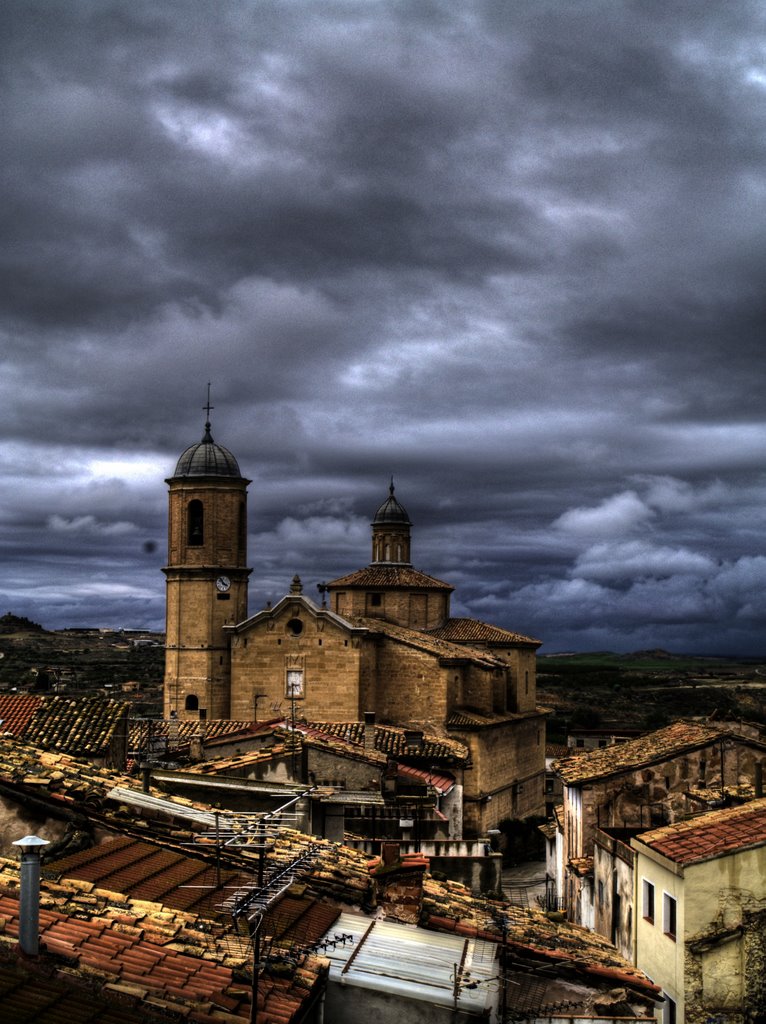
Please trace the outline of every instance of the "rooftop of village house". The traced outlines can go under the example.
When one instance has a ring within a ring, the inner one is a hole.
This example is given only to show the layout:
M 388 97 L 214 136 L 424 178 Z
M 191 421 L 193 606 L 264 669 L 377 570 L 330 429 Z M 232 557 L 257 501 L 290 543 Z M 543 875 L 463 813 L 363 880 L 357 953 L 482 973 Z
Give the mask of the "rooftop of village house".
M 766 845 L 766 798 L 761 798 L 742 805 L 714 810 L 684 821 L 643 832 L 635 838 L 634 845 L 639 849 L 644 846 L 680 865 L 690 865 Z
M 421 743 L 416 750 L 410 745 L 411 731 L 403 728 L 375 725 L 374 740 L 375 750 L 388 757 L 399 758 L 417 756 L 421 758 L 443 760 L 457 764 L 467 764 L 470 760 L 470 752 L 466 745 L 457 740 L 424 734 Z M 311 738 L 333 738 L 360 746 L 365 743 L 365 722 L 324 723 L 318 722 L 299 722 L 298 728 L 310 730 L 308 734 Z
M 237 773 L 292 755 L 296 748 L 303 747 L 330 752 L 338 758 L 362 762 L 381 770 L 393 763 L 398 774 L 421 782 L 445 794 L 455 785 L 454 777 L 438 770 L 435 765 L 426 769 L 399 763 L 378 749 L 368 750 L 360 743 L 347 739 L 338 723 L 308 725 L 299 721 L 294 732 L 285 728 L 283 723 L 272 725 L 273 739 L 271 744 L 256 750 L 218 758 L 213 758 L 185 767 L 184 772 L 193 775 L 222 775 Z M 469 763 L 468 750 L 461 744 L 447 740 L 425 740 L 417 758 L 444 759 L 451 765 Z M 375 729 L 379 745 L 397 747 L 413 756 L 412 750 L 403 743 L 395 742 L 402 737 L 394 737 L 394 743 L 385 733 L 395 731 L 380 729 L 381 737 Z M 357 727 L 361 723 L 350 723 Z
M 733 723 L 678 721 L 666 727 L 636 739 L 559 759 L 553 763 L 553 767 L 566 785 L 576 785 L 603 779 L 629 771 L 658 764 L 701 748 L 724 738 L 730 738 L 766 749 L 766 744 L 756 739 L 738 734 Z
M 39 747 L 98 757 L 105 753 L 118 728 L 127 719 L 129 703 L 95 697 L 81 697 L 76 700 L 70 697 L 39 695 L 1 695 L 0 700 L 1 733 L 10 734 Z
M 577 926 L 550 920 L 542 913 L 474 896 L 460 883 L 441 882 L 425 877 L 421 924 L 432 929 L 498 942 L 504 922 L 507 943 L 515 953 L 543 965 L 563 965 L 574 974 L 629 985 L 638 992 L 651 997 L 655 991 L 644 975 L 627 964 L 607 941 Z M 208 913 L 225 891 L 236 884 L 240 874 L 223 875 L 215 887 L 209 865 L 202 865 L 186 851 L 118 837 L 109 842 L 47 865 L 46 872 L 65 884 L 65 877 L 81 880 L 83 891 L 99 894 L 104 890 L 127 892 L 135 905 L 190 908 L 196 902 L 198 915 Z M 290 906 L 274 912 L 283 923 L 288 910 L 292 913 L 289 938 L 307 944 L 316 937 L 307 933 L 305 925 L 307 913 L 312 921 L 327 922 L 331 909 L 317 910 L 316 900 L 338 901 L 339 891 L 334 882 L 328 860 L 321 861 L 304 875 Z M 367 887 L 379 861 L 323 843 L 329 857 L 335 852 L 344 856 L 344 870 L 354 868 Z M 198 879 L 207 878 L 212 886 L 206 899 L 192 896 L 186 886 L 206 884 Z M 425 869 L 428 860 L 419 855 L 404 858 L 403 867 Z M 357 902 L 364 893 L 356 889 Z
M 203 722 L 191 719 L 147 719 L 130 722 L 130 750 L 145 750 L 149 739 L 171 739 L 173 749 L 189 745 L 191 740 L 203 735 L 206 745 L 221 741 L 241 739 L 246 740 L 263 733 L 268 733 L 275 723 L 283 722 L 282 716 L 260 722 L 248 721 L 236 721 L 224 719 L 211 719 Z
M 242 942 L 229 926 L 151 901 L 143 901 L 71 878 L 55 882 L 43 878 L 40 889 L 40 929 L 41 961 L 52 970 L 64 968 L 70 974 L 98 980 L 105 991 L 126 997 L 129 1006 L 174 1013 L 182 1018 L 200 1024 L 220 1023 L 222 1019 L 249 1020 L 252 996 L 249 968 L 253 953 L 248 942 Z M 263 1020 L 288 1023 L 319 987 L 326 965 L 320 958 L 303 955 L 297 968 L 288 974 L 263 973 L 259 983 L 259 1017 Z M 8 958 L 18 938 L 20 885 L 16 864 L 0 861 L 0 949 Z
M 0 742 L 0 785 L 6 797 L 17 795 L 22 801 L 29 792 L 58 812 L 85 811 L 89 822 L 96 821 L 115 832 L 162 846 L 181 860 L 188 857 L 195 834 L 194 820 L 185 821 L 184 814 L 204 806 L 178 798 L 160 801 L 164 817 L 143 817 L 146 795 L 134 787 L 135 801 L 129 797 L 130 780 L 116 778 L 114 774 L 67 755 L 56 755 L 5 740 Z M 566 964 L 569 970 L 634 986 L 637 991 L 651 994 L 653 990 L 644 977 L 625 963 L 607 943 L 574 926 L 553 923 L 538 911 L 509 911 L 508 944 L 541 963 Z M 267 855 L 267 869 L 276 871 L 305 856 L 308 849 L 316 851 L 299 875 L 307 896 L 357 906 L 369 905 L 371 898 L 371 875 L 366 857 L 344 847 L 280 828 Z M 422 923 L 446 931 L 481 933 L 497 938 L 502 932 L 497 918 L 508 910 L 504 905 L 474 898 L 464 886 L 426 879 Z M 245 852 L 227 851 L 225 865 L 230 870 L 254 869 L 254 859 Z M 214 850 L 208 837 L 207 846 L 193 848 L 196 853 L 206 852 L 209 864 Z M 122 780 L 124 788 L 114 787 Z

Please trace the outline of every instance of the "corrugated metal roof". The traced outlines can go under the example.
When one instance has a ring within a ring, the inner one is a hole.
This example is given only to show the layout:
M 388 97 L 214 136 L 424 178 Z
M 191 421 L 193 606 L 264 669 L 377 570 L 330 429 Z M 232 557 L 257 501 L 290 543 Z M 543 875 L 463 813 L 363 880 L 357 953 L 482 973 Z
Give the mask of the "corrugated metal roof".
M 497 944 L 475 939 L 429 931 L 383 920 L 375 920 L 343 912 L 326 936 L 327 940 L 343 934 L 352 936 L 352 940 L 322 952 L 331 961 L 330 980 L 352 986 L 401 995 L 413 1000 L 420 1000 L 480 1015 L 493 1005 L 496 997 L 488 982 L 498 974 Z M 462 964 L 461 979 L 456 1001 L 455 969 Z
M 231 819 L 236 818 L 236 814 L 230 812 L 217 815 L 211 811 L 205 811 L 172 800 L 155 797 L 138 790 L 129 789 L 117 786 L 113 788 L 106 794 L 106 798 L 135 808 L 140 811 L 161 812 L 171 816 L 182 818 L 208 828 L 215 828 L 217 818 L 221 825 Z

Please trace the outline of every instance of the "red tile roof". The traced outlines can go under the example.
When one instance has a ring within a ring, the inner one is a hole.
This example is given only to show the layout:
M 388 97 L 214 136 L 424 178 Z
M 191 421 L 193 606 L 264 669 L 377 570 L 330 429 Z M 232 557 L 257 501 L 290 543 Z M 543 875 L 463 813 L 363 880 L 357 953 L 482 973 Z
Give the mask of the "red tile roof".
M 68 971 L 99 976 L 114 989 L 174 1011 L 188 1021 L 210 1022 L 223 1019 L 249 1020 L 251 999 L 250 964 L 252 953 L 248 943 L 237 941 L 230 927 L 199 922 L 196 915 L 169 910 L 158 903 L 137 900 L 75 880 L 56 883 L 43 879 L 41 883 L 40 933 L 42 957 L 66 958 Z M 299 955 L 299 966 L 287 976 L 264 973 L 260 978 L 258 1020 L 270 1024 L 286 1024 L 304 1011 L 323 979 L 324 964 L 320 959 Z M 14 865 L 6 861 L 0 875 L 0 945 L 17 940 L 19 923 L 18 876 Z M 7 1019 L 0 1009 L 0 1018 Z
M 85 850 L 46 864 L 45 869 L 49 877 L 53 874 L 60 878 L 75 878 L 93 883 L 101 888 L 124 893 L 134 898 L 161 903 L 171 908 L 205 914 L 221 904 L 231 887 L 244 886 L 252 875 L 220 866 L 217 872 L 213 864 L 201 859 L 188 857 L 175 850 L 168 849 L 126 836 L 119 836 Z
M 127 721 L 129 705 L 125 702 L 107 699 L 88 697 L 77 698 L 18 694 L 0 696 L 0 734 L 9 733 L 41 748 L 99 757 L 106 753 L 120 725 Z
M 513 952 L 521 955 L 526 962 L 547 963 L 555 974 L 557 967 L 609 982 L 613 985 L 626 985 L 651 1000 L 658 998 L 659 990 L 641 971 L 624 960 L 610 942 L 596 933 L 566 922 L 553 921 L 540 911 L 510 906 L 480 897 L 475 897 L 462 885 L 453 882 L 439 883 L 426 876 L 424 887 L 422 919 L 437 930 L 497 941 L 501 934 L 498 920 L 504 918 L 506 927 L 505 942 Z
M 20 960 L 0 944 L 0 1003 L 2 1019 L 6 1024 L 17 1024 L 21 1022 L 45 1022 L 49 1024 L 151 1024 L 179 1019 L 175 1013 L 170 1018 L 158 1007 L 152 1007 L 137 998 L 129 999 L 127 993 L 115 991 L 115 986 L 102 984 L 99 979 L 55 970 L 47 958 Z
M 245 739 L 268 730 L 273 723 L 267 722 L 216 720 L 204 721 L 185 719 L 171 723 L 169 719 L 148 721 L 132 722 L 130 729 L 130 750 L 142 750 L 146 747 L 149 735 L 156 739 L 160 738 L 167 739 L 172 733 L 176 745 L 187 746 L 191 740 L 203 734 L 206 745 L 214 741 L 241 738 Z
M 681 865 L 687 865 L 737 853 L 752 848 L 766 845 L 766 797 L 742 805 L 709 812 L 688 820 L 642 833 L 634 842 L 645 846 Z
M 20 695 L 0 695 L 0 718 L 2 722 L 0 733 L 10 733 L 17 737 L 22 736 L 30 720 L 42 702 L 42 697 L 38 695 Z

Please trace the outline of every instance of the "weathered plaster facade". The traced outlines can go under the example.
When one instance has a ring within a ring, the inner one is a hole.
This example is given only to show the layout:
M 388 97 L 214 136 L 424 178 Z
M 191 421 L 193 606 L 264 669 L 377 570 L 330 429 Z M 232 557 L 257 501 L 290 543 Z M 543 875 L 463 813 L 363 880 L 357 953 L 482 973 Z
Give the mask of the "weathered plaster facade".
M 563 842 L 563 867 L 568 918 L 583 924 L 580 908 L 583 879 L 593 874 L 583 870 L 583 861 L 593 861 L 596 829 L 646 829 L 680 820 L 707 807 L 709 801 L 725 792 L 752 792 L 753 781 L 766 763 L 766 745 L 748 728 L 741 729 L 734 723 L 711 724 L 679 722 L 634 741 L 559 760 L 555 765 L 564 783 Z
M 611 941 L 624 957 L 630 961 L 633 957 L 634 871 L 635 853 L 628 844 L 636 830 L 624 829 L 598 829 L 595 834 L 594 857 L 594 930 Z
M 635 938 L 635 962 L 676 1004 L 677 1020 L 692 1024 L 735 1024 L 763 1020 L 766 1013 L 764 974 L 766 956 L 766 800 L 760 799 L 743 806 L 714 811 L 682 824 L 648 832 L 630 841 L 636 853 L 635 878 L 636 921 Z M 653 887 L 653 916 L 647 912 L 646 886 Z M 669 919 L 668 900 L 674 901 L 673 916 Z

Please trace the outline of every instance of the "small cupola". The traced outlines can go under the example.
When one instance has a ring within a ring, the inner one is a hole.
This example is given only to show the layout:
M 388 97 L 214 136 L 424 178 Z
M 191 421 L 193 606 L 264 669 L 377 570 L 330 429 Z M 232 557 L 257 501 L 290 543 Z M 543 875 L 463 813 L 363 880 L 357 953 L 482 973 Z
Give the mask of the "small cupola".
M 395 496 L 394 482 L 392 477 L 390 484 L 388 497 L 378 509 L 372 523 L 372 563 L 378 564 L 411 565 L 410 547 L 411 543 L 411 536 L 410 532 L 412 524 L 406 511 Z

